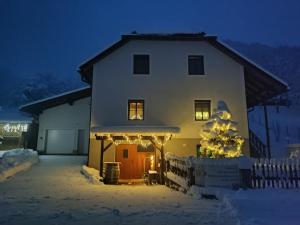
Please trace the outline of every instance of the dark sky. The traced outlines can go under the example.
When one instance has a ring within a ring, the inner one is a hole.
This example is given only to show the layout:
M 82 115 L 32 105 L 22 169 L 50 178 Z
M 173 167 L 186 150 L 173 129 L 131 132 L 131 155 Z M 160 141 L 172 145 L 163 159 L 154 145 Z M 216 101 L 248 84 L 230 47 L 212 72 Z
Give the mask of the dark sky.
M 124 0 L 120 1 L 78 0 L 0 0 L 0 75 L 3 81 L 12 77 L 29 76 L 35 73 L 51 73 L 71 79 L 78 76 L 76 70 L 79 64 L 90 57 L 119 39 L 121 34 L 135 30 L 140 33 L 145 32 L 195 32 L 204 31 L 209 34 L 217 35 L 222 39 L 229 39 L 247 42 L 258 42 L 273 45 L 285 44 L 292 45 L 300 45 L 300 0 L 197 0 L 171 0 L 167 1 L 159 0 Z

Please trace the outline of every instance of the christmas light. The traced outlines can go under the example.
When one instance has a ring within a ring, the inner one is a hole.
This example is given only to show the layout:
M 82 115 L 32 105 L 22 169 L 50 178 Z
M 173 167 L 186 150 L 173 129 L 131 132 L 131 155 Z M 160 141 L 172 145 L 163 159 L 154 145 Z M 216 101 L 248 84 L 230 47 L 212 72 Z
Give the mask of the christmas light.
M 223 101 L 218 102 L 218 107 L 215 111 L 210 120 L 209 120 L 203 125 L 203 129 L 201 133 L 200 132 L 201 140 L 202 156 L 212 158 L 233 157 L 237 157 L 241 155 L 241 148 L 244 142 L 243 138 L 237 134 L 236 122 L 231 120 L 231 114 L 226 105 Z

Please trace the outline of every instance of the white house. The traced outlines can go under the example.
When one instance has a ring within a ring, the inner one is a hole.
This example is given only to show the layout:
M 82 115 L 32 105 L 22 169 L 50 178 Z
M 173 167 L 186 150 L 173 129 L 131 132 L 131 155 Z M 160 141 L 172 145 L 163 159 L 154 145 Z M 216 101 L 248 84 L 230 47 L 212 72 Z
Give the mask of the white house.
M 89 148 L 89 156 L 88 165 L 102 171 L 103 162 L 112 161 L 121 162 L 121 179 L 141 178 L 144 170 L 149 167 L 156 169 L 164 164 L 159 163 L 164 160 L 164 152 L 172 152 L 178 155 L 198 155 L 201 150 L 199 143 L 199 133 L 203 124 L 210 116 L 218 101 L 222 100 L 226 102 L 232 113 L 234 120 L 238 121 L 239 134 L 245 138 L 243 153 L 249 156 L 248 129 L 247 109 L 266 102 L 267 100 L 287 91 L 287 85 L 279 79 L 217 40 L 215 36 L 206 36 L 203 32 L 194 34 L 139 34 L 123 35 L 121 40 L 80 66 L 79 71 L 83 80 L 92 87 L 83 90 L 92 90 L 91 99 L 86 95 L 76 94 L 82 90 L 72 92 L 78 96 L 74 99 L 70 93 L 23 106 L 21 110 L 39 115 L 39 123 L 38 150 L 50 153 L 65 153 L 79 152 L 79 132 L 89 132 L 89 144 L 84 141 L 84 149 Z
M 68 92 L 55 96 L 30 103 L 20 107 L 21 110 L 36 116 L 38 119 L 39 126 L 37 140 L 37 151 L 41 154 L 87 154 L 88 151 L 90 116 L 90 101 L 91 91 L 90 87 L 83 88 Z

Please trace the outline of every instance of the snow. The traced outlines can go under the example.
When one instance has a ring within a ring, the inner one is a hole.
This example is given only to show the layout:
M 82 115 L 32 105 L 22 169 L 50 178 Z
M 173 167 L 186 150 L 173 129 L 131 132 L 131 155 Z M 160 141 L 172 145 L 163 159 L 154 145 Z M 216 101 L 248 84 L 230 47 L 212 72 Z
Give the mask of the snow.
M 228 215 L 227 209 L 221 200 L 196 199 L 190 196 L 161 185 L 91 185 L 80 172 L 81 168 L 86 162 L 87 158 L 80 156 L 40 156 L 40 163 L 35 166 L 30 170 L 5 182 L 0 184 L 0 209 L 1 213 L 0 220 L 0 224 L 21 225 L 73 224 L 139 224 L 183 224 L 236 224 L 236 219 Z
M 232 213 L 236 214 L 236 216 L 242 224 L 249 225 L 294 225 L 300 223 L 299 209 L 300 211 L 300 190 L 295 189 L 291 190 L 281 189 L 269 189 L 251 190 L 247 190 L 240 190 L 236 192 L 227 192 L 224 196 L 223 202 L 227 204 L 227 208 L 231 208 Z
M 2 152 L 0 160 L 0 182 L 4 181 L 18 173 L 24 171 L 28 170 L 33 165 L 37 163 L 39 159 L 38 158 L 38 153 L 30 149 L 13 149 L 15 150 L 3 151 Z
M 278 107 L 278 112 L 276 107 L 268 106 L 268 112 L 269 128 L 271 147 L 271 152 L 272 158 L 283 158 L 288 157 L 288 153 L 287 149 L 288 145 L 293 144 L 300 144 L 300 123 L 299 116 L 300 108 L 299 106 L 283 107 Z M 264 121 L 264 115 L 262 107 L 256 107 L 255 110 L 249 113 L 249 126 L 252 131 L 260 138 L 263 143 L 266 143 L 266 137 Z
M 166 174 L 168 179 L 179 185 L 186 190 L 188 189 L 188 181 L 182 177 L 179 176 L 171 172 L 167 172 Z
M 34 101 L 20 106 L 19 109 L 21 109 L 27 106 L 33 105 L 39 103 L 50 100 L 61 97 L 62 96 L 63 96 L 77 92 L 88 89 L 90 89 L 90 86 L 86 86 L 86 87 L 79 88 L 69 91 L 49 97 Z
M 105 184 L 101 181 L 103 181 L 103 178 L 99 175 L 99 171 L 93 168 L 89 167 L 88 167 L 85 165 L 83 165 L 81 169 L 81 173 L 85 176 L 88 181 L 89 182 L 93 184 L 97 184 L 101 185 Z

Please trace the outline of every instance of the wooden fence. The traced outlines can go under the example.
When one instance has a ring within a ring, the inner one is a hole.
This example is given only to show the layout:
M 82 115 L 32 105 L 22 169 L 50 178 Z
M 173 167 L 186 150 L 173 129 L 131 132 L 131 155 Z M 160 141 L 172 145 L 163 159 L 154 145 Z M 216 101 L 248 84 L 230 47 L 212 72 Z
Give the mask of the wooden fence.
M 246 174 L 248 174 L 246 180 L 250 179 L 251 184 L 246 186 L 256 189 L 271 188 L 282 188 L 287 189 L 296 188 L 300 188 L 300 159 L 259 159 L 251 158 L 251 167 Z M 224 185 L 224 177 L 216 178 L 213 173 L 214 182 L 210 182 L 209 171 L 211 171 L 214 166 L 217 168 L 213 170 L 219 170 L 226 160 L 227 159 L 219 160 L 215 160 L 211 159 L 207 160 L 199 159 L 194 158 L 194 162 L 189 164 L 185 157 L 167 157 L 166 162 L 166 176 L 168 181 L 176 184 L 187 189 L 189 186 L 202 184 L 203 183 L 198 181 L 201 180 L 204 172 L 207 176 L 205 179 L 204 186 L 214 183 L 213 186 L 217 186 L 218 182 L 214 179 L 220 179 L 220 185 Z M 240 181 L 242 187 L 245 173 L 245 169 L 240 169 Z M 201 174 L 201 167 L 205 171 Z M 199 161 L 204 167 L 199 166 Z
M 283 188 L 287 189 L 292 188 L 300 188 L 300 159 L 252 159 L 252 166 L 251 171 L 252 187 L 255 188 L 266 188 L 270 187 L 275 188 Z

